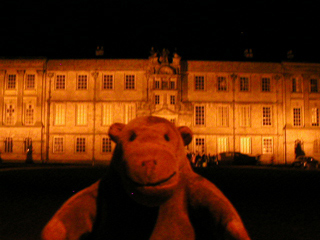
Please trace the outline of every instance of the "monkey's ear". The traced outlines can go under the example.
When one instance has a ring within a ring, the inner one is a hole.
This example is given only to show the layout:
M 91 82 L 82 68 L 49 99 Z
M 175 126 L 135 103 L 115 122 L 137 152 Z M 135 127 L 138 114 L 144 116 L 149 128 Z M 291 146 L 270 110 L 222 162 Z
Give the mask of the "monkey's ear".
M 185 126 L 180 126 L 182 127 L 178 127 L 178 131 L 179 131 L 183 140 L 185 146 L 189 144 L 192 140 L 192 136 L 193 136 L 192 132 L 189 127 Z
M 108 134 L 112 141 L 115 141 L 113 142 L 118 143 L 119 139 L 119 136 L 122 131 L 122 130 L 126 125 L 122 123 L 115 123 L 110 126 Z

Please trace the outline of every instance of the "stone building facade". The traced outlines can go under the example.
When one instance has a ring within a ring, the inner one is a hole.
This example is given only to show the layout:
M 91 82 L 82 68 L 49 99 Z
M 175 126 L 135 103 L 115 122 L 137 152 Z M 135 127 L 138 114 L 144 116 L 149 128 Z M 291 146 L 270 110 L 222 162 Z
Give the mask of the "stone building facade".
M 135 117 L 150 115 L 164 117 L 178 125 L 185 125 L 190 127 L 194 133 L 194 138 L 187 150 L 193 152 L 202 152 L 213 155 L 227 151 L 235 151 L 253 155 L 261 155 L 262 163 L 289 164 L 295 159 L 295 147 L 300 143 L 306 154 L 320 159 L 320 124 L 319 120 L 320 94 L 319 82 L 320 76 L 320 64 L 285 62 L 274 63 L 266 62 L 248 62 L 198 61 L 184 60 L 176 53 L 170 56 L 168 51 L 164 50 L 160 53 L 152 52 L 149 59 L 0 59 L 0 152 L 3 161 L 25 161 L 28 148 L 32 148 L 32 157 L 35 162 L 87 162 L 96 163 L 109 161 L 114 147 L 107 135 L 109 126 L 114 122 L 126 123 Z

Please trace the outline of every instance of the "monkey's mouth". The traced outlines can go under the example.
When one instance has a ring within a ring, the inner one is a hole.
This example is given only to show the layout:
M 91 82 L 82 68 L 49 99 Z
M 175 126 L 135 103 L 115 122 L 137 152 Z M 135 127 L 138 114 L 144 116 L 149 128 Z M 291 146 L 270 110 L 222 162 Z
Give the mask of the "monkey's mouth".
M 168 177 L 155 182 L 151 182 L 141 183 L 134 180 L 128 176 L 126 177 L 128 181 L 134 184 L 134 186 L 139 187 L 156 187 L 164 184 L 170 181 L 176 174 L 176 172 L 173 173 Z

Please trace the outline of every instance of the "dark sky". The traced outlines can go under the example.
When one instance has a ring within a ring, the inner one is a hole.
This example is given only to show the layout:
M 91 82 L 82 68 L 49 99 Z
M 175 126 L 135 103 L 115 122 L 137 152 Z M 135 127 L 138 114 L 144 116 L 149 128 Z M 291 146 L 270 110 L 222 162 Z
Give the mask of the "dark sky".
M 97 45 L 104 45 L 106 58 L 147 58 L 152 45 L 159 50 L 165 47 L 173 52 L 175 48 L 184 59 L 237 60 L 241 59 L 244 48 L 252 48 L 256 61 L 280 61 L 285 59 L 287 50 L 293 49 L 296 61 L 307 61 L 320 62 L 320 49 L 318 37 L 320 18 L 315 0 L 298 1 L 294 0 L 277 0 L 235 1 L 181 0 L 104 0 L 43 0 L 39 1 L 13 0 L 1 0 L 0 7 L 0 56 L 10 57 L 25 56 L 43 56 L 51 58 L 84 58 L 93 57 Z

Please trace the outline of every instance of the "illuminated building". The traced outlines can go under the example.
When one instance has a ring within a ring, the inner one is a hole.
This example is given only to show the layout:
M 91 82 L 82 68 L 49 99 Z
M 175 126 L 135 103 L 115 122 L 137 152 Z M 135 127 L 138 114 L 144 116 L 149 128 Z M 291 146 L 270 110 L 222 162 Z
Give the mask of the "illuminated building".
M 193 152 L 202 152 L 213 155 L 225 151 L 236 151 L 254 155 L 262 155 L 261 160 L 268 165 L 273 160 L 275 164 L 291 163 L 295 157 L 295 146 L 300 142 L 306 154 L 320 159 L 320 121 L 319 117 L 320 99 L 319 79 L 320 73 L 320 64 L 287 62 L 211 61 L 183 61 L 177 53 L 171 55 L 165 50 L 159 53 L 152 52 L 149 59 L 102 59 L 0 59 L 0 150 L 3 161 L 9 160 L 24 161 L 28 145 L 32 142 L 34 162 L 104 162 L 109 160 L 114 146 L 107 135 L 109 126 L 114 122 L 126 123 L 137 116 L 150 115 L 164 117 L 178 125 L 188 125 L 194 133 L 194 139 L 187 149 Z

